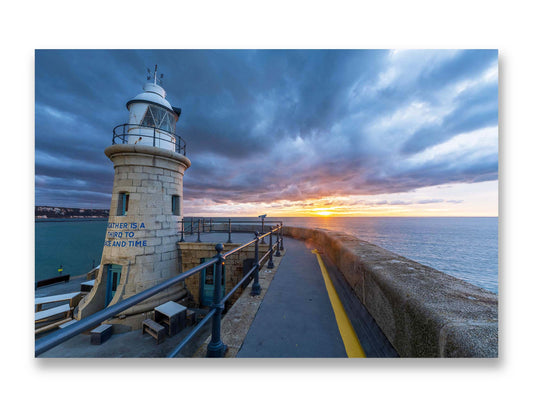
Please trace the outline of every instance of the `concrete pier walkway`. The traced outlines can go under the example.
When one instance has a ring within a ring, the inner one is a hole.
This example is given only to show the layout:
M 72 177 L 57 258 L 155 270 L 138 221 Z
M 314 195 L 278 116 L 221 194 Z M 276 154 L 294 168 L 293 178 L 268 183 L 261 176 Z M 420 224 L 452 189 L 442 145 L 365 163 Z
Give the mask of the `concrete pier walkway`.
M 313 248 L 302 241 L 286 238 L 284 242 L 286 252 L 279 266 L 275 276 L 238 353 L 236 357 L 245 358 L 291 357 L 322 358 L 347 357 L 346 348 L 340 332 L 316 255 L 312 252 Z M 366 356 L 371 357 L 397 357 L 396 353 L 370 316 L 351 291 L 334 265 L 326 259 L 325 263 L 332 280 L 355 330 Z
M 302 242 L 292 239 L 285 239 L 284 244 L 286 251 L 273 280 L 240 350 L 236 357 L 347 357 L 336 322 L 316 257 Z

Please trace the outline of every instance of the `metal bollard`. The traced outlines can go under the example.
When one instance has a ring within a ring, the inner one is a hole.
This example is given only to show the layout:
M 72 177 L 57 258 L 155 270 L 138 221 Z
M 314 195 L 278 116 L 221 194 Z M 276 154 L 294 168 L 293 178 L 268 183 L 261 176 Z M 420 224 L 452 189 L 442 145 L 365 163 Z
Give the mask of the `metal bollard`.
M 215 284 L 214 293 L 214 297 L 212 307 L 216 309 L 212 322 L 212 331 L 211 340 L 207 347 L 207 352 L 206 357 L 223 357 L 227 350 L 227 346 L 221 341 L 221 315 L 225 305 L 221 303 L 222 297 L 221 285 L 222 281 L 222 267 L 224 260 L 221 253 L 225 247 L 220 243 L 215 246 L 218 260 L 215 266 L 215 273 L 214 280 Z
M 182 228 L 181 226 L 181 237 L 180 242 L 185 242 L 184 235 L 184 222 L 182 218 L 181 224 Z
M 200 235 L 200 219 L 198 219 L 198 227 L 197 238 L 197 242 L 201 242 Z
M 270 269 L 274 268 L 273 257 L 273 253 L 272 234 L 272 227 L 270 227 L 269 244 L 269 261 L 267 267 L 269 269 Z
M 276 244 L 277 248 L 275 256 L 278 257 L 282 256 L 281 255 L 280 250 L 280 228 L 278 224 L 277 227 L 277 242 Z
M 252 286 L 251 295 L 252 296 L 256 296 L 260 294 L 261 292 L 261 288 L 259 282 L 259 253 L 258 249 L 259 239 L 259 232 L 255 231 L 255 250 L 254 267 L 256 267 L 254 274 L 254 281 Z
M 228 239 L 227 243 L 232 243 L 231 236 L 231 218 L 229 218 L 228 223 L 229 226 L 228 231 Z
M 261 218 L 262 220 L 261 235 L 265 234 L 264 233 L 264 217 Z M 265 244 L 264 237 L 262 237 L 261 244 Z
M 281 226 L 280 230 L 281 234 L 281 247 L 278 249 L 282 250 L 286 250 L 283 247 L 283 222 L 281 222 Z

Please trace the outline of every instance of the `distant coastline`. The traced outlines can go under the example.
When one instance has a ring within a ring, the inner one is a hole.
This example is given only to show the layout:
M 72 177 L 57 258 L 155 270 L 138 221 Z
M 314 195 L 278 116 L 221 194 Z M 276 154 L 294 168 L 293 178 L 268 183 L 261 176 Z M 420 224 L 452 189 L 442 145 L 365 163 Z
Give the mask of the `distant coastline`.
M 106 220 L 109 216 L 109 209 L 95 209 L 73 208 L 46 206 L 35 206 L 35 220 L 38 221 L 71 220 Z

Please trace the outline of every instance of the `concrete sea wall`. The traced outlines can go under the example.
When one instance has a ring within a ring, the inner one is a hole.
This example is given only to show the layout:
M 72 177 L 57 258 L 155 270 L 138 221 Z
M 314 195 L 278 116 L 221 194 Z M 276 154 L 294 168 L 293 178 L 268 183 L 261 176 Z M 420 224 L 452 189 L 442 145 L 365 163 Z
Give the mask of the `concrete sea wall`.
M 498 357 L 498 299 L 497 295 L 434 269 L 398 255 L 382 248 L 343 233 L 326 230 L 284 226 L 283 235 L 312 242 L 331 259 L 342 273 L 355 294 L 365 306 L 401 357 L 475 357 L 491 358 Z M 236 225 L 232 229 L 236 231 L 251 228 L 246 225 Z

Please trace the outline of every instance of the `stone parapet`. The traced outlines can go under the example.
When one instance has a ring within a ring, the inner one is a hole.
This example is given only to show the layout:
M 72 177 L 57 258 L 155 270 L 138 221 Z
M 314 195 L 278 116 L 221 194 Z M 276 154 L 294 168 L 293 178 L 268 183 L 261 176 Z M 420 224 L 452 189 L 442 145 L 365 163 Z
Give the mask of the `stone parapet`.
M 327 254 L 340 270 L 355 293 L 376 321 L 391 343 L 402 357 L 498 357 L 498 295 L 403 257 L 377 246 L 340 232 L 296 227 L 283 227 L 283 234 L 294 238 L 311 241 Z

